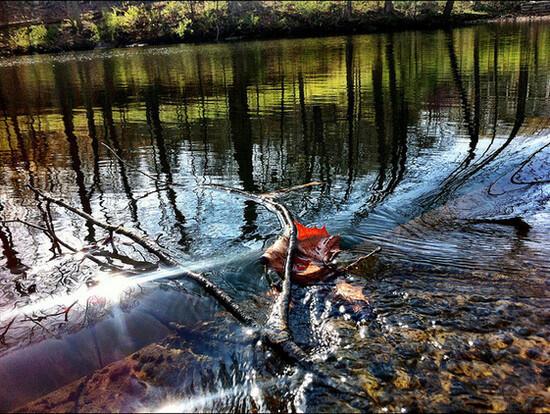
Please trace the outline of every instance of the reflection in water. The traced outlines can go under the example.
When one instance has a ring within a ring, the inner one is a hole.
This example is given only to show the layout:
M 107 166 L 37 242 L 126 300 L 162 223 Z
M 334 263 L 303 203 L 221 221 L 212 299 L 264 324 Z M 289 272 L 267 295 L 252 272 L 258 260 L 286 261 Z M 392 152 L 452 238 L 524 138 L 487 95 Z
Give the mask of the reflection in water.
M 90 373 L 107 363 L 129 364 L 157 395 L 148 409 L 164 405 L 157 397 L 165 392 L 167 402 L 189 401 L 213 410 L 353 410 L 515 410 L 518 406 L 536 409 L 543 384 L 548 276 L 548 173 L 550 31 L 545 24 L 469 27 L 456 30 L 190 46 L 152 47 L 0 60 L 0 218 L 0 303 L 0 373 L 32 365 L 41 389 L 9 376 L 17 395 L 0 390 L 0 406 L 11 409 L 84 376 L 77 403 L 86 410 L 95 399 Z M 295 290 L 291 323 L 297 341 L 339 381 L 343 376 L 367 393 L 356 399 L 326 390 L 321 381 L 284 366 L 253 337 L 236 326 L 205 297 L 195 310 L 198 287 L 182 280 L 133 285 L 108 305 L 98 297 L 91 306 L 37 308 L 63 297 L 65 305 L 110 272 L 61 247 L 50 234 L 11 220 L 18 218 L 46 228 L 79 249 L 87 248 L 108 264 L 149 270 L 157 265 L 149 254 L 119 238 L 100 244 L 106 233 L 62 210 L 39 201 L 25 185 L 37 186 L 110 223 L 123 223 L 163 245 L 179 261 L 209 268 L 209 276 L 261 321 L 271 305 L 270 283 L 256 260 L 278 230 L 276 219 L 251 202 L 241 203 L 229 195 L 206 192 L 197 185 L 212 182 L 241 187 L 250 192 L 263 192 L 315 180 L 325 184 L 285 195 L 284 201 L 304 224 L 326 224 L 330 234 L 341 234 L 343 247 L 365 254 L 374 244 L 382 246 L 382 253 L 345 280 L 370 301 L 363 309 L 337 298 L 334 282 Z M 59 357 L 76 363 L 55 370 L 35 355 L 51 355 L 53 336 L 61 337 Z M 171 333 L 158 349 L 154 344 L 140 356 L 124 359 L 126 355 Z M 101 146 L 106 142 L 124 162 Z M 152 175 L 139 175 L 132 165 Z
M 173 177 L 168 159 L 167 151 L 162 129 L 160 118 L 160 111 L 159 96 L 157 92 L 158 84 L 156 78 L 152 87 L 148 88 L 145 94 L 147 120 L 150 125 L 155 140 L 161 167 L 161 171 L 165 176 L 168 187 L 166 191 L 167 197 L 172 208 L 181 237 L 177 242 L 185 250 L 189 250 L 189 238 L 185 228 L 186 218 L 177 206 L 176 193 L 173 187 L 174 182 Z
M 64 80 L 67 76 L 65 69 L 56 63 L 53 68 L 56 84 L 59 85 L 58 91 L 59 93 L 59 103 L 61 110 L 65 135 L 69 145 L 69 153 L 71 160 L 71 166 L 75 173 L 79 196 L 83 211 L 88 214 L 92 214 L 91 204 L 86 188 L 84 174 L 81 168 L 82 165 L 79 153 L 79 149 L 76 135 L 74 134 L 73 113 L 73 100 L 71 94 L 67 89 Z M 95 241 L 95 231 L 93 225 L 88 222 L 87 225 L 88 229 L 88 233 L 84 240 L 91 243 Z
M 238 166 L 238 176 L 241 182 L 243 189 L 250 192 L 258 192 L 258 188 L 254 182 L 253 151 L 253 140 L 248 101 L 248 94 L 249 78 L 248 69 L 242 56 L 238 55 L 232 55 L 232 70 L 233 76 L 232 83 L 227 93 L 228 97 L 228 116 L 230 123 L 231 135 L 231 139 L 233 143 L 234 157 Z M 256 205 L 250 201 L 246 201 L 244 212 L 244 223 L 241 228 L 242 232 L 241 239 L 245 239 L 251 234 L 255 233 L 257 228 L 255 222 L 257 218 Z

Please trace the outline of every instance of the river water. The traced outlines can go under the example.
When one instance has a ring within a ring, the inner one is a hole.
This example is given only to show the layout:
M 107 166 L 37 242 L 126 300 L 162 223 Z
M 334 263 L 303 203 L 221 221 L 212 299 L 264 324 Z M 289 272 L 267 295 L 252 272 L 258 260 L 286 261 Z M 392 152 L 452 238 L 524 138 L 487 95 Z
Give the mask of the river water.
M 179 351 L 180 359 L 155 363 L 141 378 L 149 388 L 147 399 L 127 390 L 118 403 L 102 400 L 115 389 L 89 390 L 86 398 L 73 398 L 65 409 L 323 411 L 550 410 L 549 379 L 550 167 L 550 25 L 536 22 L 468 27 L 455 30 L 106 50 L 0 59 L 0 239 L 2 243 L 0 269 L 0 410 L 9 412 L 154 343 Z M 276 217 L 254 203 L 200 186 L 212 182 L 261 193 L 316 180 L 323 184 L 287 194 L 281 199 L 303 225 L 326 225 L 328 232 L 342 235 L 343 260 L 352 260 L 380 245 L 382 250 L 351 273 L 338 278 L 360 289 L 367 300 L 354 303 L 339 296 L 333 280 L 313 286 L 294 286 L 290 323 L 296 341 L 332 378 L 361 390 L 352 396 L 338 391 L 298 367 L 284 363 L 197 287 L 184 279 L 168 279 L 169 271 L 156 268 L 154 257 L 119 235 L 112 245 L 98 243 L 109 234 L 61 208 L 45 203 L 28 188 L 30 184 L 111 224 L 121 224 L 156 241 L 176 259 L 197 271 L 204 271 L 260 322 L 265 321 L 274 298 L 271 283 L 277 276 L 266 272 L 257 259 L 280 232 Z M 129 281 L 57 244 L 43 231 L 14 220 L 53 227 L 58 237 L 78 249 L 87 248 L 105 263 L 145 273 Z M 106 287 L 90 294 L 90 285 Z

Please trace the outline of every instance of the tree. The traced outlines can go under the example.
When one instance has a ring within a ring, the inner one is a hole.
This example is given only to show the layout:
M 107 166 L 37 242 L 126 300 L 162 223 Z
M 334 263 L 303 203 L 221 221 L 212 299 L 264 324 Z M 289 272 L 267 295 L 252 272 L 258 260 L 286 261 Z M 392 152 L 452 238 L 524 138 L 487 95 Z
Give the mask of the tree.
M 384 5 L 384 12 L 388 14 L 390 13 L 394 13 L 395 10 L 394 9 L 393 1 L 391 0 L 385 0 Z
M 446 3 L 445 8 L 443 12 L 443 16 L 446 18 L 450 17 L 450 15 L 451 15 L 454 3 L 454 0 L 447 0 Z
M 346 7 L 346 16 L 349 22 L 350 18 L 351 20 L 352 8 L 352 2 L 351 0 L 347 0 Z

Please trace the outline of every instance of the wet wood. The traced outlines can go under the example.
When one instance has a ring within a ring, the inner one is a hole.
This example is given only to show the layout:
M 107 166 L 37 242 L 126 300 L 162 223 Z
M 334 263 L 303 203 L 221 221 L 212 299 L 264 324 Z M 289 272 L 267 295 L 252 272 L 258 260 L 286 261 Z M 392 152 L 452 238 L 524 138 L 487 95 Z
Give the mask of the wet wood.
M 113 225 L 97 219 L 83 211 L 75 207 L 68 204 L 62 200 L 54 198 L 31 186 L 31 190 L 44 199 L 60 206 L 80 216 L 90 222 L 111 232 L 123 235 L 127 237 L 157 257 L 161 263 L 171 267 L 175 267 L 181 271 L 171 277 L 186 277 L 196 282 L 209 293 L 238 320 L 250 326 L 257 326 L 256 321 L 244 312 L 236 302 L 225 292 L 210 280 L 203 274 L 191 271 L 185 268 L 176 260 L 167 255 L 150 240 L 137 234 L 121 225 Z

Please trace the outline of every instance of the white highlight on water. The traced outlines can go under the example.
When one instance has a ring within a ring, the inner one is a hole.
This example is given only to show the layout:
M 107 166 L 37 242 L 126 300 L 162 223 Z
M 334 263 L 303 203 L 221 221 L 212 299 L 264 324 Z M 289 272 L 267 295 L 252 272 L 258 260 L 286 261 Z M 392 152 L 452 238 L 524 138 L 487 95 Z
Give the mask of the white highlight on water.
M 175 268 L 173 269 L 166 269 L 130 277 L 107 273 L 98 273 L 96 280 L 99 283 L 95 286 L 91 287 L 84 285 L 79 288 L 70 294 L 58 295 L 7 311 L 0 314 L 0 321 L 9 320 L 20 315 L 32 314 L 36 312 L 43 311 L 57 307 L 68 307 L 76 302 L 85 304 L 87 300 L 93 297 L 98 297 L 107 299 L 111 301 L 117 301 L 122 293 L 127 289 L 138 285 L 144 283 L 172 277 L 182 273 L 182 268 Z
M 274 379 L 267 381 L 256 383 L 239 385 L 229 388 L 222 389 L 216 392 L 198 395 L 194 397 L 168 402 L 155 409 L 148 409 L 149 412 L 162 413 L 191 412 L 202 411 L 210 405 L 218 401 L 226 400 L 232 397 L 236 397 L 240 395 L 247 394 L 255 401 L 257 405 L 261 407 L 265 410 L 263 402 L 263 397 L 261 389 L 274 385 L 282 379 Z
M 26 315 L 59 307 L 70 307 L 74 302 L 85 303 L 89 299 L 93 297 L 98 297 L 107 299 L 113 302 L 118 302 L 121 294 L 127 289 L 148 282 L 174 277 L 180 275 L 186 271 L 202 271 L 221 266 L 239 262 L 246 260 L 251 256 L 257 256 L 259 251 L 252 251 L 239 256 L 226 257 L 222 256 L 199 260 L 191 263 L 186 263 L 185 268 L 180 267 L 168 269 L 163 269 L 135 276 L 123 276 L 112 273 L 99 272 L 95 280 L 98 284 L 92 287 L 82 286 L 76 290 L 68 294 L 58 295 L 10 310 L 0 314 L 0 322 L 10 320 L 20 315 Z

